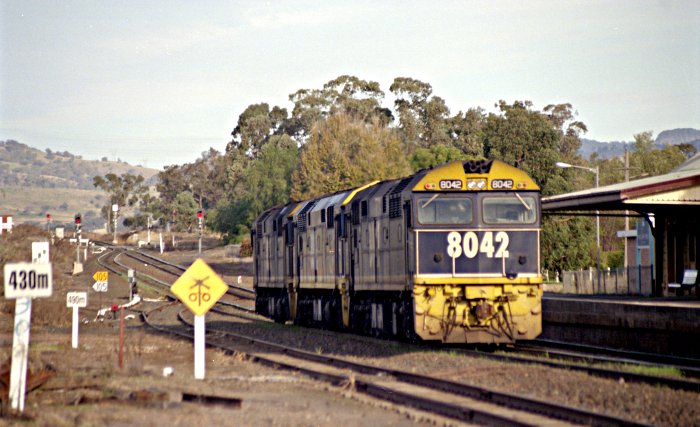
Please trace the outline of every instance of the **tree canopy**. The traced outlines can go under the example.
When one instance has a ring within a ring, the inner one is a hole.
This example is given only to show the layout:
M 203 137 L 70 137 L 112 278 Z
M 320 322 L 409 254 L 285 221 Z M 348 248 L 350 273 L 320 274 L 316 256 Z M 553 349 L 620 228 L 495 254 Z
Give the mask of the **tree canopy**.
M 377 82 L 350 75 L 342 75 L 316 88 L 302 88 L 289 95 L 291 110 L 263 102 L 249 105 L 237 118 L 224 153 L 211 149 L 190 164 L 167 166 L 159 175 L 157 198 L 135 190 L 123 195 L 124 185 L 136 188 L 143 183 L 135 177 L 95 177 L 95 186 L 103 188 L 123 205 L 137 195 L 143 211 L 174 222 L 176 228 L 188 228 L 194 208 L 208 210 L 207 225 L 228 239 L 239 240 L 247 236 L 253 219 L 266 208 L 362 185 L 370 181 L 397 178 L 453 160 L 480 159 L 498 159 L 524 170 L 540 185 L 544 196 L 588 188 L 593 185 L 592 174 L 556 168 L 557 161 L 600 169 L 601 184 L 624 180 L 624 166 L 619 159 L 582 159 L 578 153 L 586 127 L 570 103 L 547 105 L 539 111 L 529 100 L 498 101 L 495 112 L 487 113 L 480 107 L 464 108 L 452 115 L 445 99 L 434 94 L 431 84 L 409 77 L 396 77 L 388 89 L 394 99 L 391 108 L 383 105 L 385 93 Z M 543 267 L 553 269 L 568 269 L 590 265 L 595 250 L 592 218 L 551 216 L 543 219 Z M 655 147 L 650 131 L 635 135 L 635 150 L 631 153 L 629 170 L 638 175 L 653 175 L 667 172 L 695 152 L 693 145 Z M 602 221 L 608 235 L 604 239 L 606 251 L 614 251 L 618 243 L 614 236 L 615 223 Z

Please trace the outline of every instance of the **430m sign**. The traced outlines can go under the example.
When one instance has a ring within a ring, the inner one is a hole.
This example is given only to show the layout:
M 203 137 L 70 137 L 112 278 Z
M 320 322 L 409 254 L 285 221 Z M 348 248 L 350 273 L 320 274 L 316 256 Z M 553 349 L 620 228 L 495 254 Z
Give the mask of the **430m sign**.
M 50 263 L 7 263 L 4 267 L 4 287 L 5 297 L 9 299 L 47 297 L 51 296 L 52 292 L 52 269 Z

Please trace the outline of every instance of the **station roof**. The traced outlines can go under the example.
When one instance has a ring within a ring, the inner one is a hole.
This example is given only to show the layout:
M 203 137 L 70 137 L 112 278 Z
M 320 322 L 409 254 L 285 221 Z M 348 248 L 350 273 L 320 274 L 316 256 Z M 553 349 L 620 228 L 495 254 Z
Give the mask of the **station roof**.
M 577 210 L 581 211 L 598 210 L 631 210 L 639 212 L 652 212 L 665 206 L 688 205 L 700 206 L 700 152 L 668 174 L 585 190 L 542 198 L 542 210 L 547 211 Z

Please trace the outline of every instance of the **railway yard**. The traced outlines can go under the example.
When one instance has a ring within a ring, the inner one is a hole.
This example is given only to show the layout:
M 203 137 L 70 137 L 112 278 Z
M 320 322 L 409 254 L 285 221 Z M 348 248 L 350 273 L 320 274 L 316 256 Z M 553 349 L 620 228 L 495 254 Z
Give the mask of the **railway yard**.
M 193 376 L 192 313 L 180 303 L 169 298 L 169 287 L 197 257 L 197 249 L 159 252 L 112 246 L 101 253 L 88 256 L 83 274 L 70 276 L 73 250 L 66 243 L 53 246 L 54 296 L 34 303 L 26 410 L 22 415 L 11 414 L 5 397 L 0 425 L 347 425 L 645 425 L 678 426 L 700 425 L 700 362 L 691 355 L 609 352 L 593 346 L 572 348 L 546 340 L 497 348 L 421 345 L 274 323 L 253 313 L 252 266 L 248 260 L 232 257 L 228 247 L 213 247 L 204 251 L 202 257 L 230 286 L 229 291 L 206 316 L 206 379 L 197 381 Z M 109 270 L 109 289 L 104 296 L 89 292 L 88 306 L 80 311 L 80 345 L 72 350 L 70 311 L 64 304 L 67 291 L 90 288 L 94 271 Z M 100 308 L 129 303 L 126 269 L 135 269 L 141 302 L 124 310 L 124 344 L 120 368 L 119 341 L 120 326 L 119 311 L 99 315 Z M 2 299 L 0 360 L 3 371 L 8 367 L 12 344 L 13 301 Z M 26 236 L 26 245 L 38 236 Z M 22 229 L 14 234 L 21 239 Z

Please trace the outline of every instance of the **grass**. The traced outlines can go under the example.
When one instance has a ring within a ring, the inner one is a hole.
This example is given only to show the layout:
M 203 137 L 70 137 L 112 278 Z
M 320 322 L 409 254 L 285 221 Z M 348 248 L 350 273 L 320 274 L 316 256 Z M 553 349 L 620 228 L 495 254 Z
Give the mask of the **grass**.
M 623 370 L 638 374 L 657 376 L 670 377 L 676 377 L 683 378 L 683 373 L 679 369 L 672 367 L 655 366 L 641 365 L 623 365 Z

